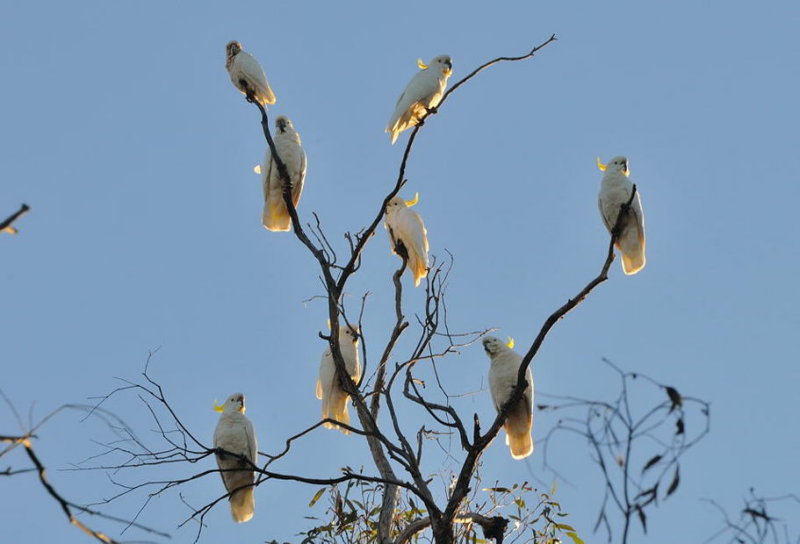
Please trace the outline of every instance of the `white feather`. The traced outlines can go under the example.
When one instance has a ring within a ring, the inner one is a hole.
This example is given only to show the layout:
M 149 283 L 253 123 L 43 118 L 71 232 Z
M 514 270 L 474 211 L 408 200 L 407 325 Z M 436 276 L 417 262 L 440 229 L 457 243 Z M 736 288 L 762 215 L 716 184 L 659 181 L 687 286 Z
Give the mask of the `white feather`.
M 408 207 L 403 199 L 395 196 L 387 205 L 385 223 L 385 228 L 389 229 L 392 246 L 392 251 L 396 253 L 395 247 L 398 241 L 402 242 L 408 253 L 408 261 L 407 265 L 414 278 L 415 286 L 419 285 L 421 279 L 427 276 L 429 263 L 429 245 L 425 226 L 420 214 Z
M 517 377 L 522 360 L 521 356 L 511 349 L 496 337 L 484 337 L 483 342 L 484 348 L 491 360 L 489 375 L 489 386 L 493 402 L 498 413 L 509 398 L 517 382 Z M 506 443 L 509 447 L 513 458 L 520 459 L 527 457 L 533 452 L 534 447 L 531 435 L 533 418 L 532 412 L 534 389 L 534 384 L 530 364 L 526 373 L 527 386 L 520 401 L 510 409 L 504 426 L 506 433 Z
M 246 95 L 248 90 L 252 90 L 254 94 L 254 98 L 263 105 L 275 103 L 276 98 L 269 84 L 263 69 L 257 59 L 249 53 L 240 49 L 226 65 L 231 80 L 235 87 Z
M 300 136 L 295 130 L 290 120 L 284 116 L 276 118 L 276 127 L 274 142 L 278 155 L 287 167 L 291 185 L 292 202 L 297 208 L 303 191 L 307 167 L 307 158 L 301 144 Z M 270 231 L 289 231 L 291 227 L 291 218 L 285 203 L 283 195 L 283 184 L 276 164 L 272 159 L 270 149 L 266 149 L 263 167 L 261 168 L 264 199 L 264 209 L 262 215 L 262 225 Z
M 630 198 L 634 185 L 627 175 L 627 160 L 623 157 L 616 157 L 610 161 L 602 178 L 598 199 L 599 209 L 606 227 L 610 233 L 616 223 L 620 210 L 621 205 L 627 203 Z M 644 218 L 638 186 L 637 191 L 631 205 L 630 213 L 624 218 L 621 233 L 616 244 L 622 255 L 621 261 L 623 272 L 627 275 L 635 274 L 646 265 L 645 246 L 645 233 Z
M 258 454 L 257 442 L 254 428 L 251 422 L 244 414 L 244 395 L 237 393 L 230 396 L 224 406 L 224 410 L 220 417 L 214 433 L 214 447 L 223 449 L 231 453 L 243 456 L 253 464 L 257 464 Z M 255 504 L 254 497 L 254 486 L 238 489 L 255 481 L 255 474 L 251 465 L 239 458 L 228 455 L 222 455 L 216 454 L 217 462 L 223 482 L 227 491 L 231 493 L 229 500 L 233 519 L 239 523 L 248 521 L 253 517 Z
M 321 419 L 331 419 L 349 425 L 350 421 L 348 407 L 349 396 L 342 388 L 336 374 L 336 366 L 330 349 L 326 349 L 321 358 L 318 378 L 315 391 L 317 398 L 322 400 Z M 351 329 L 343 325 L 339 330 L 339 341 L 346 371 L 354 382 L 358 382 L 361 373 L 358 346 L 358 335 L 357 328 Z M 326 422 L 324 427 L 338 429 L 345 434 L 349 434 L 348 430 L 332 423 Z
M 415 74 L 397 101 L 394 111 L 385 129 L 390 135 L 392 145 L 401 132 L 416 125 L 421 117 L 426 115 L 428 109 L 435 108 L 440 102 L 444 94 L 448 79 L 451 73 L 451 58 L 446 55 L 440 55 L 433 59 L 427 69 L 423 69 Z

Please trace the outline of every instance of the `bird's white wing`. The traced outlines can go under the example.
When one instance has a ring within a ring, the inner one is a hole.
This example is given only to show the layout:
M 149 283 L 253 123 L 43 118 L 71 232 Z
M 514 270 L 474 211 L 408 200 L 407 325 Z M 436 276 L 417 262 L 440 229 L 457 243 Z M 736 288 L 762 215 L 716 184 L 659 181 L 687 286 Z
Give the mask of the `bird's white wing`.
M 329 395 L 329 390 L 335 375 L 335 366 L 332 355 L 329 349 L 326 349 L 321 358 L 320 362 L 317 392 L 317 398 L 322 399 Z
M 404 240 L 404 242 L 413 246 L 420 256 L 423 256 L 427 266 L 427 254 L 429 249 L 429 245 L 427 237 L 427 230 L 419 213 L 409 208 L 399 210 L 398 215 L 398 227 L 408 241 Z
M 252 55 L 245 51 L 240 51 L 234 58 L 231 71 L 231 78 L 233 82 L 243 93 L 247 91 L 241 87 L 241 78 L 254 89 L 257 100 L 263 104 L 274 104 L 276 99 L 263 70 L 257 59 Z
M 305 152 L 302 147 L 298 147 L 300 152 L 298 168 L 293 178 L 292 191 L 292 200 L 295 207 L 298 206 L 302 193 L 307 169 L 307 157 Z
M 391 224 L 393 235 L 402 242 L 408 253 L 408 267 L 414 277 L 415 286 L 419 285 L 421 279 L 427 275 L 429 246 L 427 236 L 427 232 L 420 214 L 406 207 L 395 211 Z
M 253 465 L 258 465 L 258 447 L 257 440 L 253 424 L 248 418 L 245 418 L 244 425 L 244 429 L 247 441 L 248 458 Z
M 400 132 L 401 132 L 417 124 L 419 118 L 423 116 L 432 99 L 436 95 L 439 88 L 438 78 L 433 70 L 425 70 L 417 72 L 398 99 L 395 109 L 384 131 L 390 132 L 393 144 Z

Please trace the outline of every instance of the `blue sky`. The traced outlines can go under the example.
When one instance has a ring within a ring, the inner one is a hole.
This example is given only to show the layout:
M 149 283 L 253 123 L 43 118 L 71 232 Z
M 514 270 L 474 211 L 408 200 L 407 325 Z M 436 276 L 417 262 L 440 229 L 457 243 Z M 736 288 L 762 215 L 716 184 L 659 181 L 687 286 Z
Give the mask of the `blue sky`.
M 306 222 L 316 210 L 337 250 L 346 251 L 341 233 L 367 225 L 395 180 L 406 134 L 392 147 L 383 128 L 419 57 L 453 56 L 455 81 L 492 56 L 521 54 L 554 33 L 560 39 L 531 61 L 494 67 L 454 94 L 420 134 L 407 173 L 406 198 L 419 191 L 433 254 L 456 256 L 448 292 L 450 327 L 462 331 L 493 327 L 527 346 L 546 317 L 597 273 L 608 241 L 595 204 L 600 178 L 594 159 L 626 154 L 647 216 L 648 265 L 638 276 L 625 277 L 615 262 L 609 281 L 555 328 L 533 365 L 537 392 L 601 398 L 615 394 L 615 383 L 601 357 L 712 402 L 712 432 L 684 461 L 680 491 L 649 518 L 650 533 L 635 541 L 672 544 L 676 525 L 698 543 L 716 531 L 719 519 L 700 498 L 713 498 L 734 509 L 750 485 L 769 496 L 798 491 L 796 400 L 800 373 L 795 352 L 800 254 L 796 238 L 798 89 L 797 2 L 633 2 L 597 3 L 520 2 L 490 9 L 484 4 L 406 2 L 401 6 L 282 3 L 27 2 L 5 5 L 0 22 L 0 216 L 27 202 L 33 210 L 19 222 L 20 236 L 0 235 L 0 359 L 3 390 L 23 413 L 40 416 L 64 403 L 81 402 L 117 387 L 116 377 L 137 378 L 150 349 L 160 348 L 150 368 L 192 430 L 209 441 L 217 418 L 210 404 L 243 390 L 264 451 L 277 451 L 286 437 L 316 421 L 320 408 L 313 394 L 327 312 L 323 303 L 303 301 L 321 293 L 315 262 L 291 235 L 270 233 L 260 227 L 261 181 L 252 171 L 265 150 L 257 113 L 231 85 L 224 69 L 224 45 L 235 38 L 261 60 L 279 101 L 270 112 L 290 116 L 303 139 L 309 166 L 300 214 Z M 235 527 L 224 505 L 210 513 L 202 542 L 295 540 L 316 487 L 268 482 L 258 488 L 255 520 Z M 103 474 L 58 472 L 99 451 L 91 440 L 107 439 L 102 428 L 68 413 L 41 431 L 37 447 L 57 487 L 76 502 L 97 500 L 115 492 Z M 88 538 L 69 526 L 32 476 L 3 479 L 3 496 L 17 499 L 0 510 L 0 526 L 25 541 L 87 542 Z M 363 269 L 347 284 L 351 308 L 370 290 L 365 329 L 373 355 L 391 330 L 391 273 L 398 263 L 381 228 L 364 253 Z M 305 440 L 276 470 L 324 477 L 369 462 L 363 441 L 322 430 Z M 559 496 L 579 534 L 589 536 L 601 490 L 583 444 L 562 447 L 565 475 Z M 453 394 L 485 390 L 460 399 L 459 409 L 488 421 L 494 412 L 485 387 L 488 360 L 477 345 L 439 364 Z M 512 462 L 500 439 L 485 454 L 482 474 L 488 481 L 552 480 L 537 452 L 525 462 Z M 194 528 L 175 530 L 188 512 L 175 493 L 151 502 L 140 521 L 172 533 L 176 542 L 192 541 Z M 183 490 L 190 504 L 206 504 L 222 491 L 216 475 Z M 152 425 L 141 406 L 125 401 L 112 407 L 144 435 Z M 418 310 L 424 293 L 405 284 L 407 316 Z M 558 418 L 538 413 L 533 436 L 542 437 Z M 108 509 L 120 515 L 139 509 L 141 495 Z M 13 415 L 0 411 L 1 431 L 16 431 Z M 422 416 L 410 408 L 403 414 L 414 433 Z M 155 474 L 129 473 L 119 477 L 128 483 L 155 478 Z M 20 451 L 0 466 L 24 462 Z

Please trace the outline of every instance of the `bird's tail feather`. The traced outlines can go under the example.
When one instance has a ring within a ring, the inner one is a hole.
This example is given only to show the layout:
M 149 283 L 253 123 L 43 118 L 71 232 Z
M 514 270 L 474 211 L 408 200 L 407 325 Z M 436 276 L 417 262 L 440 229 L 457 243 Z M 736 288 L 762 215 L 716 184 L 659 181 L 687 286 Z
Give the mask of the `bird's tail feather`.
M 623 272 L 627 275 L 635 274 L 643 268 L 646 264 L 645 249 L 645 240 L 643 231 L 638 225 L 632 221 L 619 238 L 617 246 L 621 252 Z
M 232 517 L 237 523 L 248 522 L 254 515 L 255 502 L 254 499 L 254 487 L 249 487 L 234 492 L 230 497 L 230 504 Z
M 262 217 L 262 223 L 265 228 L 271 231 L 285 232 L 290 230 L 291 220 L 284 203 L 276 203 L 271 201 L 266 204 Z
M 337 398 L 332 417 L 338 421 L 347 425 L 351 424 L 347 404 L 349 396 L 343 395 L 339 398 Z M 348 435 L 350 431 L 340 426 L 336 426 L 343 434 Z
M 506 432 L 506 444 L 510 447 L 511 454 L 514 459 L 522 459 L 532 454 L 534 447 L 531 435 L 532 423 L 532 415 L 527 411 L 525 403 L 519 403 L 522 405 L 516 409 L 512 409 L 508 416 L 504 427 Z
M 421 279 L 426 277 L 428 273 L 427 266 L 427 262 L 418 255 L 413 248 L 409 252 L 408 266 L 414 276 L 415 287 L 419 286 Z
M 349 425 L 350 419 L 347 405 L 348 395 L 338 394 L 334 393 L 330 395 L 324 396 L 322 404 L 322 419 L 331 419 Z M 322 425 L 329 429 L 338 429 L 344 434 L 348 435 L 350 431 L 334 423 L 326 422 Z

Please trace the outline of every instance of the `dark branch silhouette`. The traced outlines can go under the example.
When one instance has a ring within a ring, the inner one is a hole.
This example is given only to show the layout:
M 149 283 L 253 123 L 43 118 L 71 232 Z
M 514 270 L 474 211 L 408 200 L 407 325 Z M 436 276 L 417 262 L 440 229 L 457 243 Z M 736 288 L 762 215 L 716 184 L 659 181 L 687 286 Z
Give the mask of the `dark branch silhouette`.
M 0 233 L 7 232 L 5 233 L 16 234 L 17 232 L 16 228 L 12 226 L 19 218 L 30 210 L 30 207 L 26 204 L 22 203 L 20 209 L 8 217 L 0 223 Z

